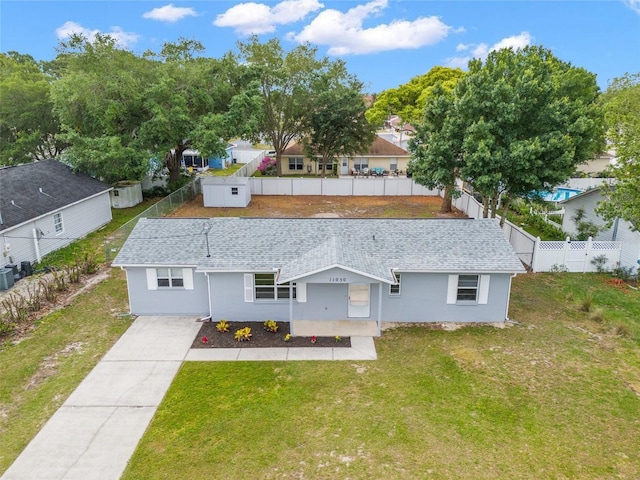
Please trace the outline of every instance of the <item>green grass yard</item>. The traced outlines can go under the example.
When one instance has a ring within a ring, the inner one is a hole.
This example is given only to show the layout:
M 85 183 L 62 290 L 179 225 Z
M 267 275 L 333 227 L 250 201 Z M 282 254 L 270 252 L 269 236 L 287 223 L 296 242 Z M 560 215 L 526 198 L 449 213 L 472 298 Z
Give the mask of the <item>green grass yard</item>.
M 410 327 L 386 331 L 376 342 L 379 359 L 373 362 L 293 362 L 185 363 L 164 400 L 125 472 L 124 479 L 247 479 L 311 478 L 315 479 L 510 478 L 639 478 L 640 474 L 640 292 L 609 285 L 605 275 L 539 274 L 516 277 L 513 288 L 511 318 L 519 323 L 509 328 L 471 327 L 449 332 Z M 592 297 L 590 312 L 579 311 L 587 295 Z

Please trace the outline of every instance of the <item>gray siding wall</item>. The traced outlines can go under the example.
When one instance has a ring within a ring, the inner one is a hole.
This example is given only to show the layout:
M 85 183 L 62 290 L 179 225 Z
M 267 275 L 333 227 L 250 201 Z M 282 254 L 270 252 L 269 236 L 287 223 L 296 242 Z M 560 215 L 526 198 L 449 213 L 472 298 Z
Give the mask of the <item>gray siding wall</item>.
M 137 315 L 194 315 L 203 316 L 209 313 L 208 292 L 206 275 L 193 272 L 193 290 L 187 290 L 180 288 L 168 288 L 153 290 L 148 290 L 146 268 L 126 268 L 130 308 L 130 313 Z
M 39 241 L 40 255 L 44 256 L 73 242 L 76 238 L 81 238 L 110 222 L 112 217 L 109 192 L 99 195 L 62 209 L 1 234 L 2 240 L 0 247 L 2 252 L 6 252 L 6 244 L 11 245 L 7 256 L 3 256 L 0 261 L 4 263 L 14 263 L 18 264 L 22 261 L 36 262 L 36 253 L 33 236 L 33 229 L 38 228 L 45 234 Z M 62 212 L 63 230 L 60 234 L 56 234 L 54 226 L 54 213 Z
M 251 302 L 244 302 L 244 273 L 215 273 L 210 275 L 210 280 L 212 295 L 212 320 L 225 319 L 229 321 L 263 321 L 269 319 L 280 321 L 289 321 L 289 300 L 274 301 L 262 300 Z
M 388 287 L 383 286 L 382 311 L 383 321 L 394 322 L 495 322 L 504 321 L 509 294 L 510 280 L 510 274 L 491 274 L 488 301 L 486 305 L 465 305 L 447 304 L 448 274 L 431 274 L 401 273 L 401 291 L 399 296 L 390 296 Z
M 382 284 L 382 320 L 387 322 L 495 322 L 504 321 L 509 296 L 510 274 L 491 274 L 488 303 L 484 305 L 447 305 L 448 274 L 429 274 L 403 273 L 401 277 L 401 293 L 398 297 L 389 295 L 389 285 Z M 213 320 L 224 318 L 231 321 L 263 321 L 267 319 L 282 321 L 289 321 L 289 300 L 276 302 L 272 301 L 256 301 L 252 303 L 244 301 L 244 282 L 242 273 L 214 274 L 210 278 L 213 295 Z M 348 284 L 323 284 L 307 283 L 307 302 L 293 302 L 293 314 L 295 319 L 308 320 L 331 320 L 348 318 Z M 378 283 L 371 283 L 370 319 L 378 320 Z

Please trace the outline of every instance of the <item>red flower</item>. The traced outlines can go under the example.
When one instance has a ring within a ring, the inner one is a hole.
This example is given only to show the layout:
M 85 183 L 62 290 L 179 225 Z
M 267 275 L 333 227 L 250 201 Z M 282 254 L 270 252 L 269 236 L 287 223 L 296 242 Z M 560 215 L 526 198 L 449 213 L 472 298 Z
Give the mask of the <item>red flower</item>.
M 202 338 L 202 342 L 205 344 L 207 344 L 209 339 L 207 338 L 209 337 L 203 336 Z
M 317 341 L 317 339 L 315 335 L 311 337 L 311 341 L 314 345 Z

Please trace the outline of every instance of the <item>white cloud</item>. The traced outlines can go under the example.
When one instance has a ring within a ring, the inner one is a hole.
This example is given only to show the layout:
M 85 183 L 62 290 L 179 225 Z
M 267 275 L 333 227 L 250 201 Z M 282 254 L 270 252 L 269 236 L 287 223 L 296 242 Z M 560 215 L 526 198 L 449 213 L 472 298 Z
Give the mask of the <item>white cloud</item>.
M 81 35 L 91 42 L 94 40 L 97 34 L 108 35 L 114 39 L 120 48 L 129 48 L 138 41 L 140 35 L 130 32 L 123 31 L 121 27 L 113 26 L 110 32 L 101 32 L 97 29 L 92 30 L 72 21 L 68 21 L 56 29 L 56 35 L 59 40 L 64 40 L 75 34 Z
M 378 14 L 387 7 L 387 0 L 374 0 L 368 3 L 354 7 L 344 13 L 334 9 L 324 10 L 308 25 L 298 34 L 290 33 L 289 37 L 300 43 L 307 42 L 320 45 L 329 45 L 328 54 L 333 55 L 360 54 L 401 49 L 413 49 L 428 45 L 432 45 L 444 39 L 452 29 L 435 16 L 427 17 L 421 17 L 413 21 L 395 20 L 387 24 L 382 24 L 369 28 L 363 28 L 363 21 Z
M 215 18 L 213 24 L 219 27 L 233 27 L 238 34 L 256 34 L 271 33 L 275 31 L 277 25 L 282 25 L 296 22 L 301 20 L 307 15 L 324 7 L 324 5 L 316 0 L 285 0 L 271 7 L 265 4 L 250 2 L 237 4 Z
M 169 4 L 162 7 L 155 8 L 143 14 L 143 18 L 155 20 L 168 23 L 174 23 L 188 16 L 197 16 L 196 12 L 193 8 L 181 7 L 175 7 L 173 4 Z
M 511 48 L 515 50 L 521 49 L 531 44 L 533 38 L 527 31 L 520 34 L 504 38 L 490 47 L 485 43 L 475 44 L 458 44 L 456 48 L 457 52 L 469 52 L 469 55 L 457 57 L 448 58 L 446 62 L 447 66 L 454 68 L 466 68 L 469 60 L 476 58 L 484 60 L 490 52 L 506 48 Z
M 623 0 L 623 4 L 624 3 L 637 13 L 640 14 L 640 0 Z

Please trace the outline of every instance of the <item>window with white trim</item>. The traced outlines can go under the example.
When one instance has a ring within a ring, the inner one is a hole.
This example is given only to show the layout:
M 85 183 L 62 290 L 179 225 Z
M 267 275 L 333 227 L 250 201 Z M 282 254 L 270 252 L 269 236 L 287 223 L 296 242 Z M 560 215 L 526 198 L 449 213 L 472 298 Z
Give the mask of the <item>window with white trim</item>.
M 289 170 L 303 170 L 303 158 L 301 157 L 290 157 L 289 160 Z
M 254 276 L 254 291 L 256 300 L 278 300 L 289 299 L 290 288 L 289 287 L 289 282 L 277 285 L 275 283 L 275 274 L 269 273 L 256 273 Z M 296 284 L 293 282 L 293 298 L 296 299 Z
M 389 295 L 400 295 L 401 291 L 401 276 L 399 273 L 395 273 L 396 282 L 398 283 L 394 284 L 390 284 L 389 287 Z
M 156 271 L 157 284 L 159 288 L 184 288 L 183 268 L 157 268 Z
M 479 275 L 458 275 L 458 283 L 456 301 L 468 301 L 473 302 L 477 301 L 478 295 Z
M 64 229 L 63 224 L 62 213 L 60 212 L 57 213 L 55 213 L 53 217 L 55 233 L 58 234 L 62 233 Z
M 357 171 L 363 170 L 364 168 L 368 168 L 369 164 L 368 162 L 368 158 L 356 158 L 354 161 L 354 169 Z

